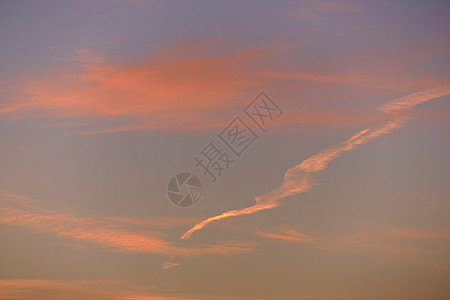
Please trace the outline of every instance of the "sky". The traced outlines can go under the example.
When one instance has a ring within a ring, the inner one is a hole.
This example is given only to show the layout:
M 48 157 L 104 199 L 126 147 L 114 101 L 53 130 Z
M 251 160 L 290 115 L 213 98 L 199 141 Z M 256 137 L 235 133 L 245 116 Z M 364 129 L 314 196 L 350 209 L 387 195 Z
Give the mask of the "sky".
M 450 154 L 450 4 L 446 1 L 255 1 L 145 1 L 141 0 L 49 1 L 0 0 L 0 253 L 0 300 L 229 300 L 447 299 L 450 292 L 450 189 L 449 184 Z

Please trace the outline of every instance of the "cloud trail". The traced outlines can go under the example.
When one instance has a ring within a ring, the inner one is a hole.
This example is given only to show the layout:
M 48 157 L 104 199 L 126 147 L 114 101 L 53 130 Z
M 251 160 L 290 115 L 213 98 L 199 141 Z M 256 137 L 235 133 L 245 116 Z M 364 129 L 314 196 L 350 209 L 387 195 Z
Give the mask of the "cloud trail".
M 396 99 L 378 108 L 384 115 L 383 120 L 377 124 L 361 131 L 346 140 L 342 142 L 327 148 L 300 163 L 299 165 L 287 170 L 282 184 L 277 188 L 268 193 L 255 198 L 256 204 L 243 209 L 231 210 L 215 216 L 208 218 L 197 224 L 184 234 L 180 239 L 189 239 L 193 233 L 203 228 L 211 222 L 230 217 L 255 213 L 259 211 L 271 209 L 280 206 L 279 200 L 288 196 L 302 193 L 311 189 L 312 185 L 310 178 L 312 174 L 325 169 L 331 161 L 338 157 L 341 153 L 355 149 L 356 146 L 365 143 L 390 131 L 402 125 L 406 118 L 404 113 L 416 105 L 429 100 L 450 94 L 450 85 L 446 85 L 440 87 L 414 93 L 404 97 Z

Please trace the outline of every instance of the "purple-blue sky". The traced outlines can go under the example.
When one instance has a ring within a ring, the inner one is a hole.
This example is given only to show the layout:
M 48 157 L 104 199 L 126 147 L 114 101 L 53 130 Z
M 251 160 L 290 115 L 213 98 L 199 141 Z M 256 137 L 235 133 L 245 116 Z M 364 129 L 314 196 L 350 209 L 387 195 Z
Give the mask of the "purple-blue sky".
M 448 36 L 450 4 L 444 1 L 114 1 L 1 1 L 0 10 L 0 299 L 221 299 L 447 299 L 450 270 L 450 192 L 448 184 L 450 141 L 450 40 Z M 214 184 L 195 165 L 193 158 L 237 116 L 243 116 L 259 137 Z M 188 209 L 175 208 L 165 196 L 168 180 L 179 172 L 193 172 L 204 184 L 200 202 Z M 285 112 L 271 123 L 265 132 L 246 119 L 242 109 L 264 90 Z M 199 222 L 230 211 L 241 215 L 205 223 Z M 206 225 L 198 231 L 189 230 L 198 223 Z

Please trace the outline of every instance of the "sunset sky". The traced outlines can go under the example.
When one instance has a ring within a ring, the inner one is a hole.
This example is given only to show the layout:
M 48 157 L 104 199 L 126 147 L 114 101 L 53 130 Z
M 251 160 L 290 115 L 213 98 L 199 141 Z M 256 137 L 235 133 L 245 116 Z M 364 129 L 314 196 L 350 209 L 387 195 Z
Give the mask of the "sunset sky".
M 377 299 L 446 300 L 450 293 L 450 2 L 442 0 L 420 1 L 336 1 L 316 0 L 294 1 L 146 1 L 142 0 L 50 1 L 2 0 L 0 9 L 0 300 L 342 300 Z M 201 181 L 202 191 L 199 201 L 189 208 L 179 208 L 168 199 L 167 188 L 173 175 L 191 173 Z M 211 142 L 232 162 L 213 180 L 196 161 Z M 232 150 L 224 139 L 235 124 L 242 124 L 252 138 L 242 152 Z M 249 109 L 264 110 L 262 103 L 270 104 L 263 127 Z

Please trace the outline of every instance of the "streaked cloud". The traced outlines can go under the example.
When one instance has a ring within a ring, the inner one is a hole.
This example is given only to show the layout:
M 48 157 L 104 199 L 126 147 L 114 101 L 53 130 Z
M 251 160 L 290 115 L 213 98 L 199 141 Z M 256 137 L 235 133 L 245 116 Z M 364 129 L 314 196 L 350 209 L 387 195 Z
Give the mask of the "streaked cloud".
M 52 280 L 14 279 L 4 279 L 0 281 L 0 294 L 3 299 L 20 300 L 44 300 L 85 299 L 108 300 L 187 300 L 202 299 L 196 297 L 169 295 L 162 295 L 148 291 L 154 288 L 150 286 L 137 286 L 121 281 L 91 280 L 93 281 L 83 280 L 62 281 Z
M 276 41 L 259 45 L 231 46 L 226 37 L 212 36 L 213 37 L 189 39 L 164 46 L 154 46 L 150 54 L 138 59 L 126 61 L 112 61 L 89 49 L 65 48 L 71 54 L 61 66 L 19 85 L 11 82 L 9 86 L 20 87 L 20 94 L 0 104 L 0 114 L 7 120 L 35 119 L 46 126 L 68 126 L 85 133 L 94 134 L 139 130 L 187 131 L 208 128 L 222 128 L 229 120 L 219 117 L 227 110 L 239 110 L 261 90 L 282 92 L 287 95 L 285 99 L 276 99 L 283 103 L 294 103 L 289 116 L 280 120 L 285 123 L 329 124 L 366 123 L 373 119 L 379 120 L 381 115 L 373 115 L 368 119 L 349 115 L 346 109 L 323 111 L 321 106 L 317 109 L 303 111 L 296 108 L 304 101 L 297 96 L 299 92 L 331 85 L 352 86 L 366 89 L 365 95 L 381 90 L 394 91 L 410 91 L 421 87 L 426 88 L 443 83 L 442 79 L 427 73 L 412 76 L 407 70 L 413 65 L 431 58 L 445 55 L 446 47 L 415 47 L 405 52 L 405 47 L 359 51 L 354 53 L 326 59 L 313 66 L 306 65 L 310 57 L 302 54 L 303 45 L 299 42 Z M 336 4 L 319 4 L 320 7 L 343 7 Z M 334 100 L 331 94 L 327 101 Z
M 169 228 L 185 226 L 194 223 L 198 221 L 198 219 L 190 218 L 177 218 L 173 217 L 161 218 L 137 218 L 115 217 L 105 217 L 104 219 L 114 222 L 134 225 L 142 227 L 165 228 Z
M 113 121 L 115 128 L 98 129 L 98 132 L 104 132 L 140 129 L 157 129 L 172 130 L 220 126 L 224 125 L 215 119 L 215 115 L 220 108 L 235 106 L 249 90 L 256 90 L 262 79 L 254 69 L 255 60 L 268 55 L 269 50 L 261 48 L 252 48 L 213 55 L 206 53 L 209 49 L 202 49 L 201 53 L 191 55 L 183 50 L 190 47 L 203 48 L 204 42 L 196 40 L 187 44 L 177 45 L 176 53 L 170 54 L 170 50 L 164 49 L 164 54 L 136 61 L 131 64 L 110 64 L 97 54 L 85 49 L 78 49 L 74 59 L 75 68 L 67 70 L 63 70 L 61 74 L 51 75 L 26 84 L 22 91 L 26 96 L 26 100 L 1 107 L 3 113 L 7 113 L 10 118 L 36 117 L 36 112 L 41 112 L 48 118 L 106 117 Z
M 450 235 L 448 229 L 443 229 L 439 228 L 433 229 L 427 229 L 410 228 L 404 229 L 381 226 L 373 229 L 364 228 L 360 228 L 348 234 L 337 234 L 321 237 L 314 245 L 315 248 L 333 252 L 346 253 L 371 253 L 402 254 L 407 253 L 414 254 L 437 254 L 450 253 L 450 247 L 446 247 L 439 243 L 440 240 L 450 240 Z
M 289 241 L 305 243 L 310 243 L 314 239 L 310 236 L 294 230 L 289 227 L 290 226 L 284 225 L 280 225 L 278 229 L 282 234 L 278 233 L 274 233 L 256 232 L 257 235 L 268 238 L 284 240 Z
M 202 300 L 206 299 L 213 300 L 262 300 L 270 298 L 254 297 L 225 296 L 201 294 L 190 294 L 160 293 L 153 286 L 137 285 L 125 281 L 115 280 L 48 280 L 26 279 L 0 279 L 0 293 L 2 299 L 15 300 L 63 300 L 84 299 L 107 300 Z
M 94 246 L 109 249 L 115 251 L 133 253 L 150 253 L 166 255 L 172 255 L 191 256 L 207 254 L 219 254 L 224 255 L 250 252 L 254 250 L 253 245 L 247 242 L 239 242 L 235 241 L 212 244 L 197 248 L 190 248 L 167 241 L 167 235 L 161 232 L 137 229 L 125 225 L 121 222 L 111 220 L 80 217 L 69 214 L 61 214 L 54 211 L 42 210 L 35 206 L 29 204 L 25 206 L 15 204 L 10 201 L 3 201 L 6 205 L 0 206 L 0 224 L 7 224 L 24 226 L 40 232 L 50 232 L 60 237 L 92 243 Z M 1 198 L 8 198 L 8 193 Z M 13 194 L 13 200 L 18 197 Z M 161 224 L 161 219 L 155 222 Z
M 325 169 L 329 163 L 343 153 L 355 149 L 356 147 L 384 134 L 388 133 L 392 130 L 401 126 L 405 120 L 404 113 L 416 105 L 429 100 L 450 94 L 450 84 L 436 88 L 411 94 L 407 96 L 396 99 L 378 108 L 386 115 L 383 121 L 373 126 L 360 131 L 348 139 L 336 145 L 329 147 L 307 159 L 298 165 L 288 170 L 281 185 L 276 189 L 268 193 L 255 198 L 256 204 L 247 208 L 228 211 L 221 214 L 206 219 L 198 223 L 186 232 L 180 239 L 189 239 L 193 233 L 203 228 L 209 223 L 226 218 L 236 216 L 250 214 L 263 210 L 273 209 L 280 206 L 280 200 L 288 196 L 300 194 L 311 189 L 313 185 L 311 181 L 311 175 Z
M 266 238 L 307 244 L 307 246 L 314 249 L 337 253 L 352 253 L 366 254 L 370 253 L 391 254 L 435 254 L 450 253 L 450 247 L 446 246 L 442 242 L 450 241 L 450 231 L 445 228 L 398 228 L 394 226 L 380 225 L 373 227 L 364 227 L 358 228 L 350 232 L 336 233 L 316 232 L 314 237 L 305 234 L 295 230 L 286 225 L 279 225 L 276 231 L 264 232 L 258 231 L 254 234 Z

